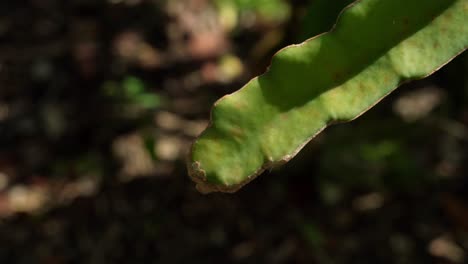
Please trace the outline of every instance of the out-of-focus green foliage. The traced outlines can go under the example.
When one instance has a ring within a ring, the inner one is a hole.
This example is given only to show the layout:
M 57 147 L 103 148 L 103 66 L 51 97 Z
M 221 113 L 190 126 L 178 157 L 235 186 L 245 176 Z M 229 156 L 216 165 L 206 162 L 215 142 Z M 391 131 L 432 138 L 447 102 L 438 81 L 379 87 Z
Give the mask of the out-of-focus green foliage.
M 333 31 L 320 37 L 283 50 L 274 57 L 269 71 L 261 77 L 254 79 L 239 91 L 218 101 L 213 108 L 211 125 L 194 144 L 188 166 L 191 177 L 196 181 L 201 191 L 234 191 L 257 176 L 264 170 L 288 161 L 312 138 L 331 123 L 352 120 L 364 112 L 405 81 L 426 76 L 432 73 L 466 48 L 468 44 L 468 27 L 467 2 L 463 0 L 411 1 L 393 1 L 362 0 L 343 12 Z M 388 157 L 397 146 L 388 142 L 379 149 L 360 150 L 364 159 L 374 156 L 379 159 Z
M 162 98 L 153 92 L 148 92 L 145 83 L 140 79 L 133 76 L 129 76 L 120 82 L 120 83 L 112 81 L 105 83 L 103 88 L 105 93 L 112 98 L 122 101 L 122 107 L 131 108 L 137 110 L 149 110 L 154 109 L 160 106 L 162 102 Z
M 290 15 L 291 10 L 289 4 L 282 0 L 216 0 L 215 2 L 221 12 L 221 16 L 229 16 L 234 17 L 251 13 L 259 15 L 261 19 L 264 19 L 268 21 L 276 21 L 280 22 L 286 20 Z
M 368 188 L 380 190 L 411 190 L 420 188 L 433 177 L 432 172 L 417 158 L 422 156 L 410 149 L 411 143 L 422 138 L 416 134 L 410 133 L 403 135 L 394 133 L 394 131 L 407 130 L 423 132 L 410 125 L 402 125 L 394 120 L 385 120 L 386 124 L 372 126 L 367 124 L 365 131 L 360 130 L 353 134 L 346 135 L 332 131 L 327 136 L 327 146 L 320 157 L 321 163 L 321 173 L 325 185 L 338 183 L 344 188 Z M 380 134 L 379 138 L 372 137 Z

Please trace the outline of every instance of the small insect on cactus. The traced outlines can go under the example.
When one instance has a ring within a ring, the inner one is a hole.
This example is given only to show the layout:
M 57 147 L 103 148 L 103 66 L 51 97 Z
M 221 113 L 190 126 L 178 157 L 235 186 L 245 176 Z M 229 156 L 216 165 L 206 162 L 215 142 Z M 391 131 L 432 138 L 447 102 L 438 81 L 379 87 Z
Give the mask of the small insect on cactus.
M 284 48 L 273 57 L 271 65 L 266 73 L 253 79 L 237 92 L 225 96 L 215 103 L 211 115 L 210 125 L 193 144 L 188 165 L 189 174 L 201 192 L 223 191 L 234 192 L 268 168 L 286 162 L 296 155 L 303 146 L 330 124 L 355 119 L 374 105 L 404 82 L 430 75 L 468 47 L 468 0 L 361 0 L 349 5 L 341 14 L 332 30 L 302 43 Z

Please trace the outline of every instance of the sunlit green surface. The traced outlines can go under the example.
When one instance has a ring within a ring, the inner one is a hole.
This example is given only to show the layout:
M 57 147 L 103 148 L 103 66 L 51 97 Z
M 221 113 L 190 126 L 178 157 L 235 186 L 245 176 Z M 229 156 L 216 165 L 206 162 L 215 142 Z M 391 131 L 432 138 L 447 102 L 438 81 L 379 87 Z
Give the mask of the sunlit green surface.
M 275 56 L 267 73 L 251 81 L 240 90 L 219 100 L 212 111 L 212 123 L 194 144 L 188 165 L 190 175 L 198 184 L 198 189 L 205 192 L 214 191 L 235 191 L 266 169 L 289 160 L 312 138 L 331 123 L 352 120 L 364 112 L 406 80 L 424 77 L 432 73 L 466 48 L 468 44 L 468 0 L 405 1 L 401 0 L 361 0 L 342 14 L 332 32 L 291 47 L 284 49 Z

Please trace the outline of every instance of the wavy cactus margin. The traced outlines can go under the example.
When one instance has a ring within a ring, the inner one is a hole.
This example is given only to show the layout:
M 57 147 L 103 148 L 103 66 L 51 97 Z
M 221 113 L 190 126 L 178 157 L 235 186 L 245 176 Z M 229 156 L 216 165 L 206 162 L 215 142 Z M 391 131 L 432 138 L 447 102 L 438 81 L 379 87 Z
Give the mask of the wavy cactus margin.
M 353 120 L 369 109 L 405 81 L 427 77 L 468 48 L 468 0 L 360 0 L 350 5 L 341 13 L 335 26 L 331 31 L 308 40 L 301 44 L 284 48 L 273 57 L 271 65 L 265 74 L 253 79 L 241 89 L 218 100 L 212 109 L 210 125 L 193 144 L 188 163 L 189 176 L 196 182 L 198 191 L 205 193 L 216 191 L 235 192 L 266 169 L 286 162 L 296 155 L 303 146 L 330 124 Z

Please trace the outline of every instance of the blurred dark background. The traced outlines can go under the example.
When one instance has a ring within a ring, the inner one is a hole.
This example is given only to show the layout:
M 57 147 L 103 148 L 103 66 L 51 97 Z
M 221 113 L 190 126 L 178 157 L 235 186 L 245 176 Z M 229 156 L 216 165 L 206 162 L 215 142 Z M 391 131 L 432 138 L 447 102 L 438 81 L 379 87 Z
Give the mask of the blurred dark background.
M 315 139 L 292 161 L 279 169 L 267 172 L 235 194 L 199 195 L 187 175 L 184 163 L 189 144 L 207 125 L 211 104 L 222 95 L 235 91 L 251 78 L 265 70 L 274 52 L 285 45 L 301 41 L 331 28 L 339 11 L 352 1 L 298 0 L 66 0 L 8 0 L 0 2 L 0 263 L 343 263 L 468 263 L 468 233 L 468 59 L 466 52 L 428 78 L 406 84 L 356 121 L 331 127 Z

